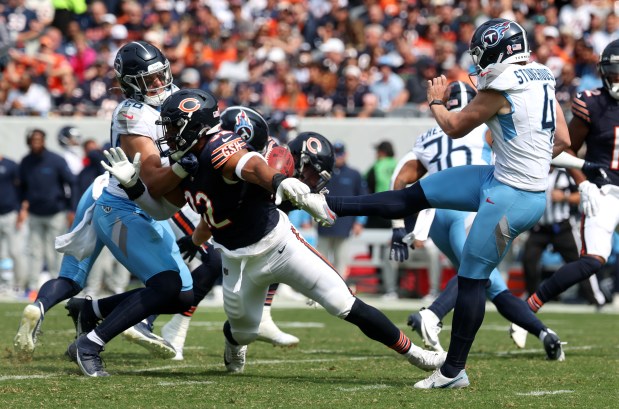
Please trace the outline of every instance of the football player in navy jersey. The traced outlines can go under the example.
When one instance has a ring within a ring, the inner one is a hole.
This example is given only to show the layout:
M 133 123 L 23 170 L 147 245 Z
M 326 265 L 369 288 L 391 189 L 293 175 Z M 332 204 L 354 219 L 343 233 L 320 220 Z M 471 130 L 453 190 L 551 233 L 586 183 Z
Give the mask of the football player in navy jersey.
M 201 117 L 208 116 L 212 108 L 204 103 L 203 90 L 183 90 L 168 98 L 162 106 L 160 123 L 164 126 L 164 141 L 172 151 L 184 149 L 189 144 L 196 144 L 191 149 L 198 157 L 200 164 L 198 172 L 166 197 L 179 206 L 186 201 L 203 217 L 193 236 L 194 243 L 202 242 L 206 236 L 199 237 L 204 227 L 211 232 L 214 245 L 222 254 L 223 274 L 224 306 L 228 319 L 224 325 L 225 344 L 224 362 L 228 371 L 238 373 L 244 370 L 247 345 L 256 340 L 264 301 L 269 285 L 274 282 L 285 283 L 321 304 L 329 313 L 357 325 L 366 336 L 382 343 L 407 358 L 410 363 L 425 370 L 435 369 L 443 363 L 445 354 L 424 350 L 417 346 L 380 311 L 366 304 L 352 294 L 343 280 L 330 264 L 304 240 L 277 205 L 286 200 L 307 211 L 319 222 L 327 225 L 335 222 L 323 201 L 314 197 L 307 203 L 310 188 L 295 178 L 288 178 L 267 165 L 263 157 L 256 152 L 250 152 L 243 138 L 234 133 L 225 131 L 209 134 L 202 132 Z M 138 177 L 140 162 L 139 156 L 129 162 L 120 149 L 110 151 L 111 171 L 125 186 L 136 194 L 136 200 L 147 193 Z
M 453 319 L 450 345 L 445 363 L 429 377 L 414 384 L 415 388 L 464 388 L 470 384 L 465 369 L 466 360 L 485 313 L 485 288 L 492 271 L 504 257 L 513 241 L 520 233 L 529 229 L 539 220 L 545 208 L 546 190 L 551 159 L 569 146 L 569 135 L 563 114 L 554 97 L 554 78 L 548 68 L 535 62 L 529 62 L 530 51 L 525 30 L 514 21 L 499 18 L 489 20 L 477 28 L 473 35 L 469 50 L 475 65 L 478 79 L 478 94 L 461 112 L 448 111 L 444 99 L 447 83 L 444 75 L 428 82 L 427 99 L 437 123 L 446 134 L 455 139 L 462 138 L 484 122 L 492 131 L 495 165 L 473 165 L 453 167 L 431 175 L 404 189 L 354 197 L 326 197 L 327 204 L 337 216 L 374 215 L 392 219 L 402 218 L 430 207 L 477 212 L 463 248 L 458 275 L 458 293 Z M 304 198 L 305 202 L 322 199 L 311 194 Z
M 598 65 L 598 70 L 604 84 L 602 88 L 585 91 L 576 95 L 572 104 L 573 117 L 569 125 L 572 153 L 577 152 L 585 143 L 587 148 L 585 160 L 607 166 L 603 171 L 570 169 L 569 172 L 577 184 L 581 195 L 581 208 L 582 212 L 581 231 L 582 246 L 580 260 L 563 265 L 534 292 L 527 300 L 531 309 L 536 312 L 548 301 L 553 299 L 568 288 L 598 272 L 607 260 L 611 252 L 612 235 L 619 221 L 619 39 L 606 46 L 601 55 Z
M 399 190 L 416 181 L 426 174 L 432 174 L 451 167 L 469 165 L 488 165 L 494 163 L 490 147 L 486 138 L 487 126 L 483 124 L 461 138 L 452 140 L 437 126 L 417 138 L 413 150 L 403 157 L 398 164 L 392 180 L 393 190 Z M 450 260 L 455 267 L 459 267 L 467 231 L 476 213 L 445 209 L 428 209 L 421 212 L 417 220 L 419 225 L 426 226 L 426 232 L 422 232 L 423 228 L 416 227 L 413 231 L 416 240 L 421 236 L 422 241 L 428 233 L 436 245 Z M 486 290 L 487 297 L 492 301 L 503 316 L 543 340 L 549 359 L 564 360 L 563 350 L 556 347 L 559 337 L 544 325 L 528 308 L 526 303 L 512 294 L 507 287 L 499 271 L 495 268 L 491 272 Z M 438 336 L 442 326 L 441 320 L 455 307 L 458 290 L 458 280 L 456 275 L 448 283 L 445 289 L 431 305 L 408 317 L 408 325 L 419 334 L 426 346 L 438 351 L 442 351 Z M 447 89 L 447 110 L 454 112 L 460 111 L 473 100 L 476 94 L 475 90 L 465 83 L 458 81 L 450 83 Z M 391 257 L 399 261 L 404 261 L 408 256 L 407 231 L 402 220 L 393 220 L 393 229 Z M 428 221 L 419 220 L 423 217 L 428 217 Z M 524 348 L 523 343 L 517 344 L 520 348 Z

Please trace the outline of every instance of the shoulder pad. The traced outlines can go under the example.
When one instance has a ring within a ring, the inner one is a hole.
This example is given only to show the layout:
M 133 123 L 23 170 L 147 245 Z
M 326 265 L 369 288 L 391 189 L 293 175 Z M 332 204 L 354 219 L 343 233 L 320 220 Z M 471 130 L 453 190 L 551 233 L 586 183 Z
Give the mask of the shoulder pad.
M 499 91 L 503 91 L 509 89 L 517 83 L 514 79 L 513 84 L 503 78 L 505 78 L 504 73 L 511 70 L 514 65 L 497 63 L 498 64 L 491 64 L 479 73 L 477 87 L 479 90 L 492 89 Z

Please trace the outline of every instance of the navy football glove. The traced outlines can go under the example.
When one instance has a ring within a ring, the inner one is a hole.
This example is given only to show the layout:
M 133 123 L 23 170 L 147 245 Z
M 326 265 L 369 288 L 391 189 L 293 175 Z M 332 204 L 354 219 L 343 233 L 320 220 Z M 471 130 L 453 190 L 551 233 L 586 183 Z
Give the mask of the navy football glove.
M 198 252 L 200 252 L 202 257 L 203 253 L 201 246 L 195 245 L 193 242 L 191 235 L 187 235 L 178 239 L 177 242 L 180 252 L 184 260 L 185 260 L 189 263 L 193 260 Z
M 393 228 L 392 231 L 391 250 L 389 259 L 401 262 L 405 261 L 408 257 L 409 253 L 408 247 L 402 240 L 407 234 L 406 228 Z
M 192 153 L 186 153 L 177 163 L 190 175 L 195 175 L 198 170 L 199 166 L 199 162 L 196 156 Z

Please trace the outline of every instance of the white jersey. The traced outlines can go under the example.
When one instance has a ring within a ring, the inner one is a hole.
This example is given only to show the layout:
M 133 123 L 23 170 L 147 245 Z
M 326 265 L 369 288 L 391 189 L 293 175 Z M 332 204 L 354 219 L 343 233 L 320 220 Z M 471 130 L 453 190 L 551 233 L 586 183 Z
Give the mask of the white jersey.
M 111 135 L 111 143 L 113 147 L 120 147 L 120 135 L 141 135 L 150 137 L 154 144 L 162 135 L 162 128 L 154 123 L 159 119 L 159 111 L 151 106 L 133 99 L 126 99 L 117 106 L 112 116 Z M 125 192 L 119 187 L 119 183 L 114 177 L 110 177 L 110 182 L 107 188 L 108 192 L 119 197 L 128 198 Z M 162 158 L 162 166 L 169 166 L 169 158 Z
M 554 132 L 556 124 L 555 79 L 551 71 L 546 66 L 533 62 L 525 65 L 503 64 L 492 64 L 482 71 L 478 78 L 478 90 L 492 90 L 501 92 L 511 105 L 511 114 L 496 115 L 486 122 L 491 131 L 494 140 L 493 148 L 496 158 L 494 177 L 499 181 L 509 186 L 528 191 L 545 191 L 546 189 L 554 141 Z
M 418 137 L 415 143 L 413 150 L 414 155 L 423 165 L 427 169 L 428 175 L 435 173 L 447 168 L 466 165 L 488 165 L 493 163 L 493 156 L 491 148 L 486 142 L 485 134 L 488 129 L 486 125 L 480 125 L 463 138 L 453 139 L 446 135 L 440 127 L 436 126 Z

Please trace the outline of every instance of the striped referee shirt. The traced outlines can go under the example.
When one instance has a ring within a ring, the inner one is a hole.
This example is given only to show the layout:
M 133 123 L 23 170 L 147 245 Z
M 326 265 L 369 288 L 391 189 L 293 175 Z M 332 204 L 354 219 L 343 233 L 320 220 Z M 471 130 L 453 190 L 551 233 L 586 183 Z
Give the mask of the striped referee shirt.
M 552 201 L 552 191 L 558 189 L 563 191 L 567 195 L 577 191 L 577 187 L 572 179 L 564 169 L 556 168 L 551 168 L 548 181 L 548 188 L 546 191 L 546 207 L 544 213 L 540 219 L 538 224 L 544 226 L 550 226 L 554 224 L 557 224 L 569 219 L 570 216 L 571 206 L 567 201 L 555 202 Z

